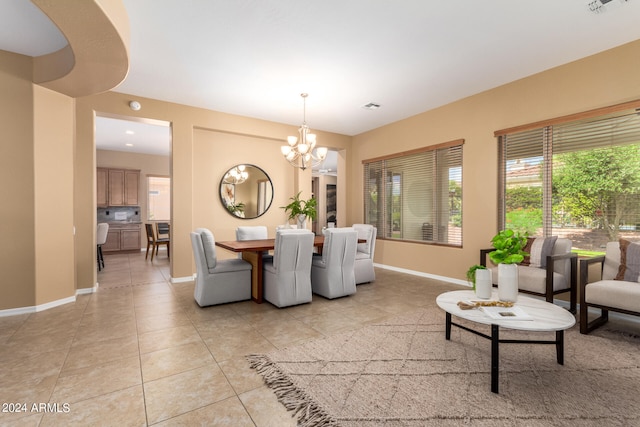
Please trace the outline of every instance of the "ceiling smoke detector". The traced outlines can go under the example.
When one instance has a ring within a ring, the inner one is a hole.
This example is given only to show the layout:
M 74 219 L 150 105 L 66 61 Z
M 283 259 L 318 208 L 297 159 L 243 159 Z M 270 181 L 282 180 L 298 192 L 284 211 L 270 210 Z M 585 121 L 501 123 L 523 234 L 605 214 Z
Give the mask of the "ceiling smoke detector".
M 364 105 L 361 107 L 365 109 L 374 110 L 380 108 L 380 104 L 375 103 L 371 102 L 369 103 Z

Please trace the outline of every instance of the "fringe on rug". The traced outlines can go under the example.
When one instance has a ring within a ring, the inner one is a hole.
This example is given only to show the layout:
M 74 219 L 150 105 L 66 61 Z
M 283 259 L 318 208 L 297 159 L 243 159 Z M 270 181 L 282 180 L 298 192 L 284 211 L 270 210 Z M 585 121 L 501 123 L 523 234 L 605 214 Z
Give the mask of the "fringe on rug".
M 298 416 L 298 426 L 303 427 L 313 427 L 336 426 L 338 425 L 337 421 L 316 404 L 311 397 L 309 397 L 305 391 L 296 387 L 290 379 L 266 355 L 253 354 L 246 356 L 251 368 L 255 369 L 263 378 L 266 385 L 273 390 L 277 397 L 279 402 L 283 404 L 287 410 L 294 411 L 294 414 Z

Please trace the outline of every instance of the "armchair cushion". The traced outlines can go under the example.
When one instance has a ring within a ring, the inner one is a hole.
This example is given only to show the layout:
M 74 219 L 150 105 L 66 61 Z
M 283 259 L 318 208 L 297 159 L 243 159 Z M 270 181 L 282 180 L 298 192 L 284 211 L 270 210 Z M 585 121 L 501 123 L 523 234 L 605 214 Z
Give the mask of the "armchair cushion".
M 616 280 L 601 280 L 587 285 L 585 291 L 585 298 L 588 303 L 602 306 L 609 307 L 636 312 L 640 312 L 640 284 L 636 282 Z
M 532 267 L 545 268 L 546 264 L 547 256 L 551 255 L 554 251 L 554 247 L 557 240 L 557 236 L 546 237 L 528 238 L 526 246 L 523 250 L 529 254 L 520 265 L 527 265 Z
M 640 278 L 640 243 L 635 242 L 631 242 L 625 239 L 619 239 L 620 253 L 620 265 L 615 280 L 622 281 L 638 282 Z
M 546 270 L 541 268 L 518 266 L 518 285 L 519 289 L 542 294 L 546 293 Z M 569 278 L 554 271 L 553 276 L 553 290 L 554 292 L 559 290 L 568 289 L 570 284 L 568 279 Z

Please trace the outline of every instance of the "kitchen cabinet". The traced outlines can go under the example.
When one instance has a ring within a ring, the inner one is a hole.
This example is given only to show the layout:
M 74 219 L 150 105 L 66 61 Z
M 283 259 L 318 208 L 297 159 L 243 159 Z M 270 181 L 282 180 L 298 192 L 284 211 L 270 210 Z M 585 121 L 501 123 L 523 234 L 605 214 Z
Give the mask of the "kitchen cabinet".
M 125 206 L 139 206 L 139 202 L 140 170 L 101 168 L 97 168 L 96 176 L 97 186 L 96 203 L 98 207 Z
M 108 169 L 104 168 L 97 168 L 96 178 L 97 184 L 97 188 L 96 201 L 97 207 L 108 207 L 109 200 L 108 199 Z
M 141 228 L 139 223 L 110 223 L 106 243 L 102 247 L 103 252 L 132 251 L 139 251 L 141 248 Z
M 138 206 L 138 198 L 139 180 L 140 170 L 113 169 L 109 169 L 108 177 L 109 181 L 108 189 L 109 193 L 109 206 Z

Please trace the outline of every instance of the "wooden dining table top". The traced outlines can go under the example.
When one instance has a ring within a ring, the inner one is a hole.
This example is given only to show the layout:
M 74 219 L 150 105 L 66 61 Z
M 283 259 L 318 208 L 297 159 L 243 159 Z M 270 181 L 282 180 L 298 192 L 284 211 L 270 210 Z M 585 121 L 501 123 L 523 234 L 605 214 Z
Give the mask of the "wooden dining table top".
M 236 240 L 228 241 L 216 241 L 215 245 L 234 252 L 253 251 L 264 251 L 273 250 L 275 247 L 275 238 L 268 239 L 248 240 L 240 241 Z M 324 243 L 324 236 L 320 235 L 316 235 L 314 239 L 314 246 L 322 246 Z

